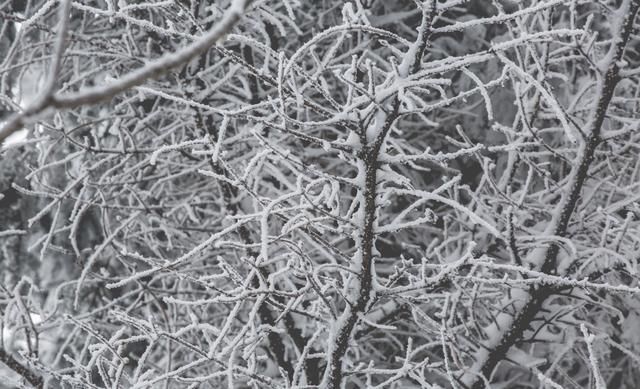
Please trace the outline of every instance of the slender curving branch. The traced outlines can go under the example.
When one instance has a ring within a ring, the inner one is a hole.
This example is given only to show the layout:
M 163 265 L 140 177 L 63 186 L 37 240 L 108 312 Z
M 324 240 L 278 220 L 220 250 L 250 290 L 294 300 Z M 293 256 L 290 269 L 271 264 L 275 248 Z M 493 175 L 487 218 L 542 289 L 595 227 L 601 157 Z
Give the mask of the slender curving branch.
M 167 54 L 137 70 L 133 71 L 110 84 L 94 87 L 68 95 L 60 95 L 54 94 L 53 90 L 44 89 L 45 94 L 32 105 L 23 111 L 11 117 L 0 131 L 0 144 L 13 133 L 19 130 L 24 124 L 24 120 L 45 110 L 50 107 L 61 109 L 67 109 L 85 105 L 90 105 L 109 100 L 118 94 L 142 84 L 149 79 L 158 77 L 190 61 L 205 52 L 226 35 L 241 18 L 246 8 L 253 0 L 234 0 L 223 16 L 222 20 L 204 35 L 179 51 Z M 62 23 L 59 41 L 63 40 L 68 23 Z M 59 60 L 54 60 L 54 64 L 58 64 Z M 70 12 L 66 12 L 67 19 Z
M 25 118 L 37 114 L 47 108 L 51 103 L 51 99 L 54 92 L 65 48 L 65 44 L 69 25 L 71 0 L 62 0 L 58 13 L 60 19 L 59 24 L 58 36 L 54 48 L 54 52 L 50 69 L 49 70 L 50 75 L 45 84 L 43 89 L 33 102 L 28 105 L 22 112 L 16 114 L 10 118 L 4 128 L 0 128 L 0 145 L 12 134 L 22 128 Z

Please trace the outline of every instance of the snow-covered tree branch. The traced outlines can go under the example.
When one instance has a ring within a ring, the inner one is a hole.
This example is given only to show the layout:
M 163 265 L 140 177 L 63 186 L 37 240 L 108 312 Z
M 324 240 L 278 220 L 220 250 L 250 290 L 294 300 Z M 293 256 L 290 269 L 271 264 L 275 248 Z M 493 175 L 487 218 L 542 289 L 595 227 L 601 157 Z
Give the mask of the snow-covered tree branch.
M 640 376 L 639 286 L 640 240 L 640 132 L 640 0 L 357 0 L 353 1 L 255 0 L 84 1 L 8 0 L 0 4 L 0 372 L 0 387 L 72 388 L 522 388 L 634 388 Z

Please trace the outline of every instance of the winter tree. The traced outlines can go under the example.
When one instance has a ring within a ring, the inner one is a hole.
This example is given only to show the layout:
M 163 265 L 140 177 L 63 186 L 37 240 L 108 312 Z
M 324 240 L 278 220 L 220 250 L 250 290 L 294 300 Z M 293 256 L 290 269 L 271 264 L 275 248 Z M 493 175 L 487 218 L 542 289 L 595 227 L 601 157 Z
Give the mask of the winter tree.
M 452 388 L 635 388 L 640 379 L 640 16 L 640 0 L 356 0 L 352 1 L 270 0 L 0 0 L 0 340 L 0 386 L 8 388 Z

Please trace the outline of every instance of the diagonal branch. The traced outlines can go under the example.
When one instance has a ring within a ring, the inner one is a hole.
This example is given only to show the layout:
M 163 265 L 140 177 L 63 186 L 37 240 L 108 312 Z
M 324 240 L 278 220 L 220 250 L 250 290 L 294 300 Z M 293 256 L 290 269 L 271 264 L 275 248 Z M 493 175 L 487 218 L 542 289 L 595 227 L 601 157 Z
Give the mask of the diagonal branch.
M 0 348 L 0 362 L 1 362 L 25 379 L 29 384 L 35 388 L 39 389 L 43 388 L 44 382 L 43 378 L 21 363 L 8 353 L 4 349 Z
M 626 0 L 618 11 L 620 22 L 617 38 L 612 41 L 606 73 L 599 86 L 597 103 L 589 125 L 587 141 L 582 144 L 577 165 L 572 171 L 568 181 L 569 190 L 556 210 L 557 215 L 550 224 L 550 233 L 560 237 L 564 237 L 588 175 L 588 171 L 594 159 L 597 147 L 602 143 L 601 128 L 616 87 L 621 78 L 619 65 L 632 32 L 634 21 L 640 7 L 640 0 Z M 488 381 L 498 363 L 504 359 L 511 347 L 521 341 L 526 331 L 539 312 L 547 298 L 554 294 L 556 290 L 552 287 L 547 286 L 532 287 L 519 298 L 524 302 L 516 314 L 512 317 L 502 312 L 503 331 L 490 338 L 487 345 L 477 351 L 475 364 L 462 376 L 462 383 L 473 389 L 482 389 Z M 557 243 L 552 243 L 542 254 L 542 261 L 537 261 L 542 272 L 555 275 L 557 259 L 560 249 Z M 541 254 L 535 250 L 532 255 L 535 263 L 535 256 Z

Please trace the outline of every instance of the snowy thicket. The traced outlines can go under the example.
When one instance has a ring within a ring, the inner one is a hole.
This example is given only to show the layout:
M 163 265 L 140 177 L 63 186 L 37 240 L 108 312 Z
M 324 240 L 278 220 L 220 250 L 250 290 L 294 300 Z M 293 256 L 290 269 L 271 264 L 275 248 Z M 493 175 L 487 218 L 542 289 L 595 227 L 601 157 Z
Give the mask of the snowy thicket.
M 0 228 L 0 365 L 1 387 L 74 388 L 566 388 L 636 388 L 640 378 L 640 34 L 639 0 L 322 0 L 81 0 L 0 0 Z

